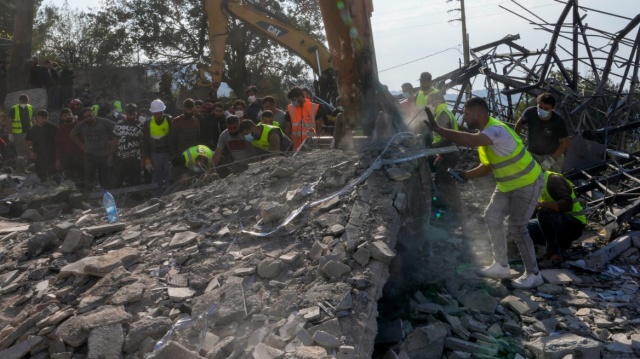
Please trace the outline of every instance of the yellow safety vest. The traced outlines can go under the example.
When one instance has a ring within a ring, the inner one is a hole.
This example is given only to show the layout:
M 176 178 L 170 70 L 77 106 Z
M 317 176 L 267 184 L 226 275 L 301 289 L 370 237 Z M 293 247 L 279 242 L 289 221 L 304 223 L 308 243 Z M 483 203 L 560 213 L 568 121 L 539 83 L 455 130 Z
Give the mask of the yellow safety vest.
M 416 105 L 418 108 L 422 108 L 426 106 L 428 102 L 428 97 L 432 94 L 441 92 L 438 89 L 434 88 L 427 94 L 425 94 L 421 89 L 418 93 L 416 97 Z
M 121 101 L 117 100 L 114 103 L 114 107 L 115 107 L 117 112 L 120 113 L 122 113 L 122 108 Z
M 280 125 L 278 121 L 273 121 L 271 126 L 280 127 Z M 256 125 L 258 126 L 263 125 L 267 125 L 262 123 L 263 122 L 260 122 Z
M 205 156 L 208 161 L 208 167 L 211 167 L 212 160 L 213 156 L 213 152 L 208 146 L 200 145 L 191 147 L 183 152 L 183 156 L 185 159 L 186 163 L 185 167 L 192 171 L 196 170 L 195 169 L 195 159 L 199 156 Z
M 163 117 L 163 121 L 161 124 L 157 124 L 157 123 L 154 117 L 151 117 L 150 122 L 150 137 L 154 139 L 160 139 L 168 135 L 169 131 L 169 123 L 166 118 L 166 117 L 167 116 Z
M 257 125 L 257 126 L 262 128 L 262 133 L 259 139 L 256 139 L 250 143 L 253 145 L 253 146 L 266 151 L 270 150 L 270 145 L 268 139 L 269 132 L 273 129 L 278 129 L 282 133 L 280 134 L 284 136 L 284 134 L 280 128 L 276 126 L 261 124 L 262 125 Z
M 485 129 L 494 126 L 499 126 L 507 130 L 516 143 L 516 148 L 512 153 L 506 156 L 501 156 L 495 153 L 490 146 L 482 146 L 478 147 L 479 158 L 482 164 L 492 169 L 497 183 L 498 190 L 502 192 L 507 192 L 521 188 L 531 184 L 539 177 L 542 171 L 541 168 L 526 149 L 523 144 L 519 136 L 510 128 L 502 122 L 490 117 Z
M 19 134 L 23 133 L 21 118 L 20 113 L 20 108 L 19 104 L 13 106 L 14 114 L 14 119 L 12 123 L 12 133 L 15 134 Z M 27 108 L 29 117 L 29 121 L 31 124 L 31 126 L 34 126 L 33 112 L 33 108 L 31 105 L 27 104 Z
M 540 202 L 555 202 L 555 199 L 548 193 L 547 188 L 548 179 L 550 175 L 555 175 L 559 176 L 566 181 L 572 190 L 571 195 L 573 206 L 571 212 L 567 213 L 578 219 L 581 223 L 586 224 L 587 220 L 582 207 L 580 203 L 577 198 L 573 189 L 572 183 L 563 176 L 561 174 L 549 171 L 544 171 L 544 186 L 540 198 Z
M 98 116 L 99 108 L 100 110 L 100 105 L 98 105 L 96 104 L 91 107 L 92 112 L 94 116 Z
M 443 112 L 447 114 L 447 115 L 450 119 L 452 125 L 451 129 L 458 131 L 458 125 L 454 115 L 448 108 L 448 104 L 444 103 L 437 106 L 435 116 L 436 121 Z M 433 145 L 435 145 L 441 142 L 442 140 L 442 136 L 434 132 L 433 135 Z

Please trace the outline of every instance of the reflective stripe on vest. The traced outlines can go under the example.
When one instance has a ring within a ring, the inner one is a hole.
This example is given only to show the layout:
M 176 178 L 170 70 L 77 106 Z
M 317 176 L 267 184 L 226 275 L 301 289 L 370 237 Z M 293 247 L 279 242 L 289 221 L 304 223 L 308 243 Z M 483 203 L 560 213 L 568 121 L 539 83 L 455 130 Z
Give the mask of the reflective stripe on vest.
M 315 117 L 320 106 L 306 99 L 302 106 L 298 106 L 288 105 L 288 111 L 291 122 L 291 139 L 294 145 L 294 150 L 298 149 L 307 137 L 315 133 L 316 124 Z
M 428 102 L 428 97 L 432 94 L 441 92 L 437 89 L 433 88 L 428 94 L 425 94 L 421 89 L 418 93 L 416 97 L 416 105 L 418 108 L 422 108 L 426 106 Z
M 12 133 L 15 134 L 19 134 L 23 133 L 21 118 L 20 112 L 20 108 L 19 104 L 13 106 L 14 114 L 14 119 L 12 123 Z M 31 124 L 31 126 L 34 126 L 33 111 L 33 107 L 30 105 L 28 103 L 26 107 L 28 111 L 29 121 Z
M 279 127 L 270 125 L 262 124 L 256 126 L 262 128 L 262 133 L 259 139 L 257 139 L 251 142 L 253 146 L 266 151 L 270 150 L 270 144 L 268 140 L 268 136 L 270 132 L 272 129 L 276 129 L 280 130 L 281 134 L 284 135 Z
M 490 117 L 485 129 L 494 126 L 499 126 L 505 129 L 511 136 L 516 144 L 515 150 L 510 154 L 506 156 L 501 156 L 495 153 L 490 146 L 478 146 L 479 160 L 486 166 L 492 168 L 497 184 L 498 190 L 502 192 L 507 192 L 521 188 L 531 184 L 541 175 L 541 168 L 525 148 L 520 137 L 515 134 L 515 132 L 502 122 Z
M 161 124 L 157 124 L 156 119 L 152 117 L 150 120 L 150 137 L 157 140 L 162 138 L 168 135 L 169 131 L 169 124 L 165 116 L 163 119 L 163 121 Z
M 213 159 L 213 153 L 209 147 L 201 145 L 191 147 L 183 152 L 183 156 L 186 162 L 185 167 L 193 172 L 195 169 L 195 159 L 199 156 L 203 156 L 207 158 L 208 162 L 208 167 L 211 167 L 212 157 Z
M 436 121 L 443 112 L 446 113 L 450 120 L 451 124 L 451 129 L 458 131 L 458 125 L 454 115 L 448 108 L 448 104 L 444 103 L 437 106 L 435 116 Z M 442 136 L 434 132 L 433 135 L 433 145 L 435 145 L 441 142 L 442 140 Z
M 540 202 L 555 202 L 555 199 L 551 197 L 547 190 L 547 185 L 549 176 L 554 175 L 560 176 L 567 183 L 571 189 L 571 196 L 573 205 L 571 211 L 567 213 L 573 216 L 581 222 L 581 223 L 586 224 L 587 222 L 582 206 L 578 200 L 573 189 L 572 183 L 563 176 L 561 174 L 549 171 L 544 171 L 544 186 L 540 198 Z

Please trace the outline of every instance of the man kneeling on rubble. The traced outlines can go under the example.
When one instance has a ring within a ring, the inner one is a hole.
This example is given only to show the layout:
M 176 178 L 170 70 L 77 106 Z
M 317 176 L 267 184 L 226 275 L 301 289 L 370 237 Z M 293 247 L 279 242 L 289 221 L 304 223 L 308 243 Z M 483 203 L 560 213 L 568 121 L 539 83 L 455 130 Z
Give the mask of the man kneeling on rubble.
M 189 148 L 186 150 L 179 156 L 172 158 L 171 163 L 174 169 L 178 169 L 179 174 L 176 175 L 177 182 L 185 182 L 187 179 L 204 174 L 202 178 L 204 180 L 209 180 L 214 178 L 214 176 L 207 173 L 212 167 L 213 152 L 209 147 L 202 145 L 198 145 Z
M 531 220 L 528 225 L 528 231 L 535 244 L 546 245 L 545 259 L 550 260 L 552 266 L 557 267 L 561 265 L 563 260 L 563 252 L 570 247 L 572 242 L 581 236 L 587 221 L 580 203 L 578 202 L 571 183 L 560 174 L 547 171 L 544 174 L 544 184 L 541 195 L 538 201 L 536 219 Z
M 292 141 L 285 135 L 280 127 L 264 124 L 255 125 L 253 121 L 249 120 L 243 120 L 240 125 L 240 132 L 251 145 L 262 151 L 265 153 L 275 153 L 288 151 L 292 146 Z M 262 114 L 262 118 L 273 117 L 273 113 L 270 111 L 264 111 Z

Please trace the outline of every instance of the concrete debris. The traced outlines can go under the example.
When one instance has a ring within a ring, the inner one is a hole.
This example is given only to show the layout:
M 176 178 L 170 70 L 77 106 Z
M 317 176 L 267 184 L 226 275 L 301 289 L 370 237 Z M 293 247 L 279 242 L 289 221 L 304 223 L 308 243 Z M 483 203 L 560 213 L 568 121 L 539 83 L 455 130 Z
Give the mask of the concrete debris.
M 445 238 L 431 242 L 400 231 L 408 217 L 429 212 L 426 201 L 419 196 L 432 184 L 415 174 L 426 170 L 422 159 L 375 172 L 362 184 L 307 211 L 272 237 L 254 237 L 242 231 L 269 231 L 302 204 L 325 198 L 365 171 L 380 152 L 376 149 L 360 154 L 337 151 L 300 153 L 295 160 L 275 157 L 249 166 L 247 171 L 201 188 L 184 191 L 119 210 L 122 222 L 107 224 L 102 208 L 59 213 L 55 219 L 44 219 L 30 230 L 12 231 L 0 250 L 0 293 L 3 299 L 0 321 L 0 357 L 102 358 L 357 358 L 372 357 L 376 334 L 387 330 L 385 351 L 379 358 L 458 358 L 478 357 L 555 358 L 561 355 L 640 354 L 638 324 L 638 276 L 634 269 L 640 257 L 631 245 L 605 264 L 619 267 L 624 272 L 602 277 L 566 269 L 541 271 L 547 283 L 534 290 L 511 291 L 508 283 L 478 278 L 470 270 L 463 252 L 467 245 L 479 253 L 491 246 L 483 235 L 466 242 L 432 224 L 428 234 Z M 189 330 L 175 332 L 173 339 L 154 352 L 155 345 L 176 322 L 190 318 L 202 320 Z M 386 315 L 379 302 L 390 301 L 407 312 L 387 317 L 388 326 L 376 325 L 376 315 Z M 415 258 L 405 261 L 403 247 Z M 403 264 L 410 275 L 398 275 Z M 215 303 L 215 312 L 202 314 Z M 407 298 L 393 295 L 409 291 Z

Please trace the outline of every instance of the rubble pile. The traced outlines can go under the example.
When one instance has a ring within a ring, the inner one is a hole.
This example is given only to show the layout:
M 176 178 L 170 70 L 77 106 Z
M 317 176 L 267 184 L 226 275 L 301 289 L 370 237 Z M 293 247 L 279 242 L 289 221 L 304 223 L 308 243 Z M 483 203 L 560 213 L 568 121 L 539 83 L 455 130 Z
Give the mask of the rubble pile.
M 201 358 L 369 358 L 376 333 L 377 300 L 381 297 L 403 212 L 411 205 L 412 191 L 424 191 L 419 177 L 405 175 L 426 170 L 422 159 L 382 168 L 345 193 L 303 211 L 286 226 L 278 226 L 303 204 L 328 197 L 365 172 L 381 151 L 377 149 L 358 154 L 339 151 L 315 151 L 299 154 L 294 158 L 273 158 L 251 165 L 247 171 L 213 183 L 149 201 L 137 207 L 120 211 L 122 223 L 107 224 L 102 208 L 60 215 L 56 220 L 39 219 L 24 231 L 15 231 L 1 239 L 3 245 L 0 254 L 0 293 L 3 299 L 0 321 L 0 358 Z M 404 180 L 390 181 L 384 168 L 402 174 Z M 412 150 L 397 149 L 394 156 L 401 157 Z M 273 236 L 259 235 L 276 230 Z
M 639 353 L 637 284 L 640 236 L 631 231 L 566 268 L 543 270 L 546 284 L 532 290 L 510 290 L 509 283 L 477 278 L 472 268 L 485 263 L 491 248 L 480 217 L 493 183 L 464 193 L 473 230 L 464 236 L 439 218 L 430 223 L 432 199 L 430 172 L 418 146 L 410 141 L 381 152 L 376 146 L 360 153 L 336 151 L 313 151 L 290 158 L 273 158 L 251 165 L 247 171 L 210 184 L 194 183 L 193 188 L 120 211 L 122 222 L 107 224 L 103 208 L 59 214 L 51 221 L 43 216 L 46 206 L 32 210 L 30 222 L 0 222 L 5 231 L 0 252 L 0 358 L 372 358 L 566 358 L 633 358 Z M 593 232 L 583 240 L 584 249 L 601 246 Z
M 638 286 L 640 258 L 640 232 L 629 232 L 607 244 L 605 237 L 598 235 L 598 226 L 594 223 L 572 250 L 575 261 L 566 263 L 562 268 L 541 270 L 545 284 L 530 290 L 513 290 L 508 280 L 503 281 L 481 278 L 474 274 L 474 267 L 491 264 L 491 246 L 481 217 L 494 183 L 486 180 L 476 181 L 473 191 L 464 191 L 463 196 L 469 210 L 468 232 L 463 235 L 450 226 L 445 216 L 438 218 L 434 216 L 428 229 L 416 227 L 397 244 L 397 256 L 390 269 L 392 276 L 385 288 L 380 304 L 379 328 L 374 358 L 515 358 L 558 359 L 577 358 L 640 358 Z M 512 261 L 512 279 L 525 269 Z M 520 256 L 515 253 L 509 257 L 518 260 Z M 401 268 L 395 268 L 399 261 Z

